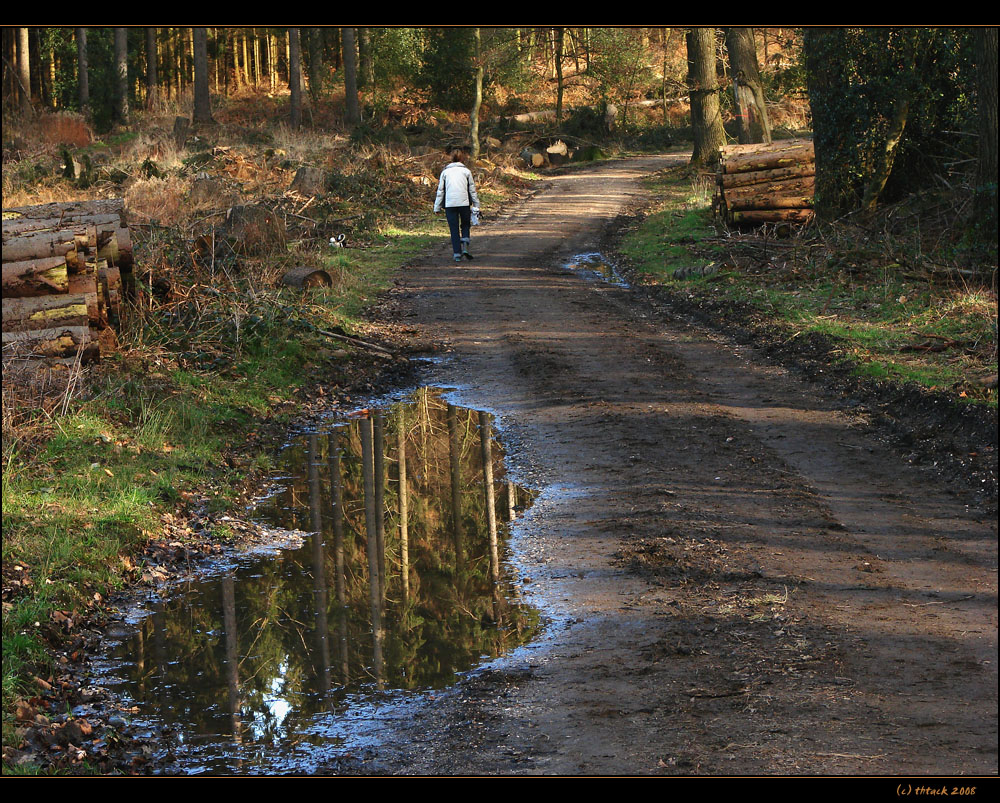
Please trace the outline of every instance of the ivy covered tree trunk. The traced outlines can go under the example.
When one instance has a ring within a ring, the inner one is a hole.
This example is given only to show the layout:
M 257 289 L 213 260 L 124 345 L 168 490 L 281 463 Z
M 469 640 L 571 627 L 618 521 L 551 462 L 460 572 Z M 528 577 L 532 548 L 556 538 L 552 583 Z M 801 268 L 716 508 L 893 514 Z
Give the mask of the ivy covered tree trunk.
M 772 139 L 771 128 L 761 81 L 753 32 L 753 28 L 741 27 L 726 28 L 726 45 L 734 89 L 739 133 L 738 137 L 740 144 L 761 143 L 770 143 Z
M 849 184 L 845 166 L 849 161 L 848 131 L 842 123 L 845 110 L 842 100 L 846 93 L 847 82 L 843 60 L 832 56 L 845 49 L 845 33 L 843 28 L 807 28 L 804 34 L 803 45 L 808 93 L 812 118 L 816 168 L 814 207 L 817 217 L 827 220 L 835 217 L 848 206 Z
M 690 28 L 687 34 L 688 78 L 694 144 L 691 165 L 710 165 L 718 163 L 721 148 L 725 143 L 725 134 L 721 118 L 716 69 L 715 42 L 715 28 Z
M 975 51 L 977 64 L 979 133 L 978 150 L 979 159 L 976 202 L 975 207 L 975 221 L 980 230 L 980 239 L 992 243 L 992 247 L 996 249 L 996 241 L 998 217 L 998 163 L 997 116 L 998 94 L 997 88 L 998 72 L 998 31 L 996 27 L 976 29 Z

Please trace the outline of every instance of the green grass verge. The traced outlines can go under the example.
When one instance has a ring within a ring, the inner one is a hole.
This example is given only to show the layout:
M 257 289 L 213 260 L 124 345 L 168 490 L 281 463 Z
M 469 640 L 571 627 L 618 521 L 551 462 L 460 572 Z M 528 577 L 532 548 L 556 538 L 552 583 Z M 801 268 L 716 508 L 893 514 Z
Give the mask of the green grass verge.
M 763 267 L 747 271 L 747 264 L 759 263 L 760 241 L 752 258 L 740 259 L 746 241 L 717 237 L 711 208 L 710 179 L 700 178 L 683 169 L 673 169 L 647 182 L 654 203 L 644 222 L 622 242 L 621 249 L 645 283 L 681 286 L 686 294 L 747 305 L 789 330 L 789 338 L 818 332 L 839 344 L 836 356 L 849 361 L 858 374 L 900 382 L 913 382 L 930 389 L 950 391 L 965 401 L 997 406 L 997 390 L 977 381 L 997 372 L 997 301 L 991 292 L 957 283 L 930 282 L 866 244 L 849 253 L 807 246 L 772 247 L 773 259 Z M 678 269 L 701 268 L 714 264 L 719 273 L 678 280 Z
M 361 325 L 363 312 L 390 284 L 399 266 L 447 235 L 440 222 L 429 219 L 406 230 L 388 229 L 359 247 L 320 253 L 318 258 L 336 278 L 330 291 L 270 290 L 220 295 L 211 310 L 200 310 L 195 320 L 179 318 L 175 310 L 147 314 L 127 349 L 105 361 L 86 398 L 74 400 L 67 414 L 45 417 L 4 437 L 2 490 L 4 587 L 15 589 L 3 604 L 3 744 L 17 743 L 14 702 L 35 692 L 33 676 L 47 677 L 52 670 L 53 616 L 58 611 L 83 611 L 113 591 L 135 581 L 142 575 L 141 554 L 148 541 L 162 537 L 162 518 L 191 495 L 209 499 L 209 506 L 221 511 L 233 505 L 236 487 L 269 466 L 267 451 L 245 448 L 264 419 L 279 423 L 292 417 L 296 391 L 318 378 L 335 383 L 351 359 L 351 349 L 319 332 L 337 326 L 351 332 Z M 234 445 L 244 446 L 233 461 Z

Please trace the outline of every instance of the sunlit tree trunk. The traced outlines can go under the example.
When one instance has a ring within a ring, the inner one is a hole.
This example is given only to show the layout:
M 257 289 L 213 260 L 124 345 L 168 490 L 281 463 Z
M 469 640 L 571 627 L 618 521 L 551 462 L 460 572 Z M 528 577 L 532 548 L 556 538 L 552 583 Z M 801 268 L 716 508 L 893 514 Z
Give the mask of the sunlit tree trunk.
M 477 26 L 474 30 L 474 54 L 475 86 L 473 107 L 470 114 L 471 128 L 470 134 L 472 151 L 471 155 L 473 160 L 478 159 L 480 150 L 479 133 L 479 112 L 481 107 L 484 69 L 482 64 L 481 31 Z
M 18 92 L 21 111 L 26 114 L 30 114 L 32 109 L 31 102 L 30 41 L 29 28 L 20 26 L 17 30 L 16 48 Z
M 771 143 L 771 128 L 762 86 L 752 28 L 740 27 L 726 28 L 726 45 L 734 88 L 740 143 Z
M 694 146 L 691 165 L 712 165 L 719 161 L 721 148 L 725 143 L 725 134 L 721 118 L 716 71 L 715 28 L 690 28 L 687 34 L 688 76 L 692 125 L 694 137 Z

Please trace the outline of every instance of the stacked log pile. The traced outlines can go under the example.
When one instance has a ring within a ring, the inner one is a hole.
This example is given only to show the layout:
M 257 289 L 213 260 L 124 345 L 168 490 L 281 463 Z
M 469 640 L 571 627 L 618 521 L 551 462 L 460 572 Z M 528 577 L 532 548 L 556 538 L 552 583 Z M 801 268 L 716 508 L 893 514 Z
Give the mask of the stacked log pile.
M 807 223 L 813 218 L 813 203 L 815 180 L 815 157 L 812 140 L 792 139 L 767 144 L 729 145 L 723 147 L 717 175 L 717 184 L 714 202 L 717 214 L 729 225 L 757 225 L 765 223 Z
M 2 241 L 2 359 L 34 360 L 89 361 L 98 360 L 102 349 L 113 348 L 116 342 L 114 327 L 121 317 L 122 275 L 132 270 L 132 246 L 122 200 L 93 201 L 37 205 L 3 210 Z

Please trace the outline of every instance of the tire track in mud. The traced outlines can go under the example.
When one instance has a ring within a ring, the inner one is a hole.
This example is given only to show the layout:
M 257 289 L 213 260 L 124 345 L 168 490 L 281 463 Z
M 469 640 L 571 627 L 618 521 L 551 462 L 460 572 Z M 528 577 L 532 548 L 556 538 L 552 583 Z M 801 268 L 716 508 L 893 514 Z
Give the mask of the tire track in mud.
M 457 388 L 462 403 L 496 412 L 513 448 L 514 467 L 541 478 L 541 495 L 517 528 L 518 562 L 526 594 L 551 621 L 545 637 L 402 713 L 387 706 L 369 721 L 368 742 L 330 770 L 438 774 L 947 774 L 996 772 L 996 525 L 944 494 L 928 493 L 900 456 L 887 450 L 814 388 L 681 320 L 655 313 L 627 289 L 588 283 L 560 267 L 568 255 L 596 249 L 602 227 L 638 192 L 638 178 L 683 156 L 627 160 L 552 179 L 547 190 L 473 241 L 476 262 L 455 267 L 444 247 L 406 272 L 398 299 L 420 339 L 447 343 L 452 352 L 428 370 L 428 381 Z

